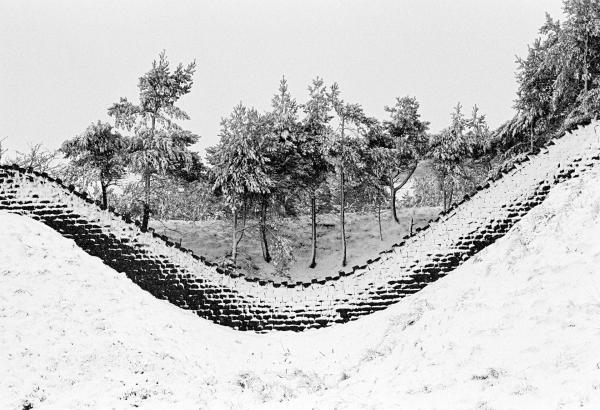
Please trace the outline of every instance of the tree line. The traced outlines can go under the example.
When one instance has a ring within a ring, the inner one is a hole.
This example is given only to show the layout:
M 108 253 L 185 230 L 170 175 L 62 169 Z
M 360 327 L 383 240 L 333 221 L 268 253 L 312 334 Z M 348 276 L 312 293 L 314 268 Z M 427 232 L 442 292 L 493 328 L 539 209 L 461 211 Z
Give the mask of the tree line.
M 443 208 L 450 206 L 455 185 L 466 174 L 464 165 L 479 151 L 489 132 L 484 118 L 475 108 L 471 118 L 465 118 L 459 104 L 453 113 L 449 127 L 437 135 L 428 133 L 429 123 L 421 118 L 418 101 L 413 97 L 397 98 L 393 105 L 384 108 L 389 117 L 381 121 L 366 114 L 361 105 L 344 100 L 338 83 L 328 85 L 318 76 L 308 85 L 306 99 L 300 104 L 290 93 L 287 81 L 283 76 L 266 112 L 239 103 L 221 122 L 218 143 L 207 149 L 206 163 L 190 148 L 199 138 L 178 123 L 190 117 L 176 105 L 178 100 L 192 90 L 195 62 L 172 69 L 164 51 L 138 82 L 139 96 L 135 103 L 123 97 L 107 109 L 114 124 L 99 122 L 91 124 L 82 134 L 64 142 L 60 150 L 69 165 L 60 171 L 70 180 L 88 189 L 91 183 L 98 187 L 102 206 L 109 206 L 109 193 L 116 184 L 137 175 L 138 181 L 125 184 L 119 195 L 113 190 L 112 202 L 122 212 L 141 217 L 141 230 L 147 230 L 151 215 L 164 215 L 160 208 L 168 204 L 173 208 L 204 207 L 221 216 L 231 219 L 231 261 L 235 264 L 238 245 L 248 231 L 257 231 L 264 261 L 272 262 L 272 246 L 279 254 L 286 251 L 285 239 L 280 236 L 274 217 L 310 214 L 310 226 L 312 255 L 309 268 L 317 265 L 317 223 L 319 212 L 338 212 L 342 252 L 341 266 L 347 263 L 345 214 L 349 208 L 371 209 L 377 206 L 380 230 L 382 204 L 388 204 L 393 222 L 397 222 L 397 193 L 409 180 L 421 162 L 431 163 L 444 194 Z M 256 222 L 257 227 L 246 224 L 249 219 Z M 40 157 L 32 151 L 32 157 Z M 40 164 L 28 164 L 39 168 Z
M 391 221 L 398 223 L 397 205 L 435 205 L 445 210 L 497 168 L 517 155 L 530 152 L 568 124 L 595 117 L 600 109 L 600 0 L 566 0 L 564 6 L 566 20 L 562 23 L 549 17 L 525 57 L 516 59 L 518 91 L 515 103 L 516 116 L 492 132 L 477 105 L 466 115 L 460 103 L 452 109 L 447 127 L 436 133 L 430 131 L 428 122 L 421 117 L 419 101 L 413 96 L 399 97 L 384 109 L 386 117 L 381 119 L 368 115 L 359 103 L 345 101 L 338 83 L 327 84 L 318 76 L 309 83 L 301 102 L 291 94 L 286 78 L 282 78 L 267 110 L 261 111 L 240 103 L 221 121 L 217 144 L 207 149 L 205 161 L 190 148 L 199 137 L 179 124 L 190 117 L 176 105 L 182 97 L 191 92 L 196 66 L 194 62 L 172 68 L 164 52 L 152 64 L 151 69 L 139 78 L 137 103 L 122 98 L 107 109 L 114 123 L 92 123 L 82 134 L 64 142 L 59 152 L 69 161 L 59 171 L 64 177 L 82 188 L 97 187 L 104 208 L 111 202 L 119 211 L 141 218 L 141 228 L 146 231 L 151 216 L 193 220 L 218 217 L 231 220 L 231 247 L 229 258 L 235 265 L 239 243 L 252 232 L 260 241 L 264 261 L 283 265 L 291 249 L 278 230 L 277 216 L 310 215 L 312 257 L 308 267 L 314 268 L 318 262 L 317 231 L 319 213 L 338 213 L 342 254 L 341 265 L 346 266 L 346 211 L 351 210 L 368 210 L 377 214 L 381 234 L 381 209 L 389 208 Z M 16 158 L 24 165 L 40 167 L 54 159 L 51 154 L 33 150 Z M 398 199 L 399 191 L 412 181 L 412 195 Z
M 221 122 L 220 142 L 206 151 L 214 192 L 222 198 L 232 216 L 232 257 L 235 261 L 236 247 L 245 231 L 245 222 L 249 213 L 258 217 L 261 245 L 265 261 L 270 261 L 268 234 L 269 229 L 268 216 L 271 208 L 292 216 L 300 209 L 310 208 L 312 243 L 311 267 L 316 266 L 317 235 L 315 230 L 320 201 L 329 202 L 339 215 L 342 256 L 341 265 L 346 265 L 345 214 L 349 196 L 361 204 L 375 205 L 380 211 L 382 203 L 388 203 L 392 220 L 399 223 L 396 211 L 397 193 L 409 180 L 421 162 L 431 163 L 441 188 L 447 194 L 443 205 L 446 209 L 452 201 L 452 193 L 462 177 L 468 177 L 467 164 L 477 158 L 489 136 L 489 131 L 484 119 L 475 106 L 472 117 L 465 117 L 459 104 L 453 113 L 449 127 L 438 134 L 428 134 L 429 123 L 421 118 L 418 101 L 413 97 L 397 98 L 394 105 L 384 108 L 389 117 L 382 121 L 367 115 L 360 104 L 345 101 L 337 84 L 326 85 L 318 76 L 309 84 L 305 102 L 300 103 L 291 95 L 286 79 L 282 79 L 268 111 L 262 113 L 241 103 Z
M 516 77 L 518 85 L 517 97 L 515 101 L 516 115 L 500 127 L 495 134 L 493 144 L 496 151 L 503 153 L 504 158 L 534 149 L 553 136 L 574 124 L 584 123 L 597 116 L 600 109 L 600 0 L 567 0 L 563 2 L 565 21 L 555 20 L 547 13 L 545 23 L 540 27 L 539 36 L 529 45 L 526 57 L 517 57 L 517 67 Z

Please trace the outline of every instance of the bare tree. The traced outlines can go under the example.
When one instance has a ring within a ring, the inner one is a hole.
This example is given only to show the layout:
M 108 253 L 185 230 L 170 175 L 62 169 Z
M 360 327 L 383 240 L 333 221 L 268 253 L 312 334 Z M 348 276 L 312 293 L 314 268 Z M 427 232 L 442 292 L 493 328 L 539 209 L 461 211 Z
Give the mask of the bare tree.
M 51 173 L 58 171 L 61 165 L 59 161 L 60 155 L 55 151 L 51 151 L 46 148 L 40 143 L 32 145 L 29 145 L 28 150 L 24 152 L 17 151 L 17 154 L 13 162 L 18 165 L 24 168 L 32 168 L 37 171 Z
M 2 163 L 2 159 L 7 151 L 7 149 L 5 148 L 3 148 L 3 143 L 6 139 L 6 137 L 1 139 L 0 140 L 0 164 Z

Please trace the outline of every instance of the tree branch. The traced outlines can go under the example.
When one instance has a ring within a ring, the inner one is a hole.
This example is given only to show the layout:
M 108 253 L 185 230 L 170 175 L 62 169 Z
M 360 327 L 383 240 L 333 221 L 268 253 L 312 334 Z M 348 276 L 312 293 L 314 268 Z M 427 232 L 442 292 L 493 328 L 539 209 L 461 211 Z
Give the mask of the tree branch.
M 400 190 L 409 180 L 412 176 L 416 170 L 418 166 L 419 162 L 417 161 L 404 179 L 399 185 L 394 187 L 394 194 Z

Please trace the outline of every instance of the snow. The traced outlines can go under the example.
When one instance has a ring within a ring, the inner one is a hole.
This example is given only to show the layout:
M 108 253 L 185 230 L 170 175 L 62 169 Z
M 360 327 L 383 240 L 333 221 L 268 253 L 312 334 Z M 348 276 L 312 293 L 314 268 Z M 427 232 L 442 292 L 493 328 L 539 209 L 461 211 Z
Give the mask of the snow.
M 250 230 L 239 244 L 237 265 L 246 276 L 281 281 L 309 281 L 314 278 L 324 278 L 344 269 L 341 264 L 342 254 L 338 214 L 318 214 L 317 267 L 309 269 L 312 254 L 310 222 L 310 215 L 305 215 L 295 218 L 281 218 L 276 220 L 278 232 L 290 241 L 294 257 L 286 273 L 276 273 L 273 263 L 268 263 L 263 260 L 259 237 L 256 231 Z M 347 212 L 346 217 L 347 268 L 356 265 L 361 265 L 381 251 L 387 251 L 404 236 L 410 233 L 411 218 L 414 225 L 413 229 L 424 226 L 438 215 L 441 209 L 436 207 L 421 207 L 417 208 L 400 208 L 397 213 L 400 223 L 389 223 L 392 219 L 391 214 L 388 210 L 381 210 L 383 241 L 379 235 L 379 227 L 376 213 L 361 213 Z M 173 220 L 151 220 L 151 225 L 159 233 L 168 235 L 175 242 L 181 242 L 182 246 L 213 261 L 221 260 L 226 254 L 230 253 L 231 243 L 231 222 L 227 220 L 207 220 L 194 222 Z M 258 221 L 249 219 L 246 226 L 258 226 Z M 268 239 L 273 253 L 274 252 L 272 239 Z
M 0 408 L 9 409 L 164 408 L 378 408 L 445 409 L 600 408 L 600 183 L 600 171 L 596 170 L 554 188 L 547 200 L 525 217 L 510 233 L 447 276 L 388 309 L 347 324 L 301 333 L 249 334 L 218 326 L 145 293 L 124 277 L 44 225 L 24 217 L 0 213 Z

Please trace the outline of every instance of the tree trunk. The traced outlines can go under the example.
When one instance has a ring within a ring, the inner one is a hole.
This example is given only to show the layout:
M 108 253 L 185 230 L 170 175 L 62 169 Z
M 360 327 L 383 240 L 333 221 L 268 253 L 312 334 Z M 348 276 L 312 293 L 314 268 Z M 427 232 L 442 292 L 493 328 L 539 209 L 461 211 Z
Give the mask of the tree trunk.
M 146 231 L 148 226 L 150 210 L 149 201 L 150 203 L 150 173 L 146 172 L 144 175 L 145 198 L 143 206 L 142 225 L 141 227 L 142 231 Z
M 382 231 L 381 220 L 381 203 L 382 202 L 378 201 L 378 220 L 379 230 L 380 240 L 383 241 Z
M 347 263 L 347 258 L 345 230 L 345 211 L 344 172 L 344 143 L 345 145 L 344 136 L 345 119 L 342 115 L 341 124 L 341 149 L 340 172 L 340 219 L 341 229 L 342 255 L 342 266 L 345 267 Z
M 393 179 L 391 179 L 390 182 L 390 207 L 393 220 L 397 223 L 399 223 L 399 220 L 397 216 L 396 203 L 396 191 L 393 183 Z
M 441 178 L 440 181 L 440 188 L 442 192 L 443 196 L 443 210 L 446 211 L 447 209 L 447 202 L 446 189 L 444 181 L 444 178 Z
M 263 197 L 261 203 L 260 231 L 262 244 L 263 255 L 263 259 L 268 263 L 271 261 L 271 257 L 269 253 L 267 238 L 266 231 L 266 227 L 267 209 L 268 205 L 266 197 Z
M 416 170 L 420 162 L 416 161 L 413 167 L 400 184 L 396 186 L 394 183 L 394 179 L 393 176 L 390 180 L 391 202 L 391 209 L 393 218 L 397 224 L 399 220 L 397 216 L 396 205 L 396 195 L 399 190 L 408 182 Z
M 143 205 L 143 213 L 142 217 L 141 230 L 146 233 L 148 227 L 150 210 L 149 211 L 149 206 L 146 202 Z
M 151 176 L 149 166 L 146 162 L 146 168 L 143 175 L 145 191 L 145 197 L 143 209 L 142 223 L 141 227 L 142 231 L 146 231 L 148 226 L 150 210 L 149 204 L 150 200 L 150 188 Z M 151 133 L 153 139 L 154 135 L 156 121 L 156 115 L 153 115 L 151 121 Z
M 316 266 L 317 237 L 316 226 L 316 197 L 314 191 L 311 197 L 311 227 L 312 237 L 311 246 L 312 250 L 311 261 L 309 268 L 315 268 Z
M 104 209 L 107 209 L 108 205 L 107 194 L 107 186 L 103 183 L 101 183 L 102 197 L 102 205 Z
M 343 252 L 342 257 L 342 266 L 345 267 L 347 263 L 347 249 L 345 233 L 345 208 L 344 177 L 344 173 L 342 170 L 340 179 L 341 185 L 341 209 L 340 216 L 341 230 L 342 252 Z
M 589 39 L 587 34 L 586 33 L 584 52 L 584 90 L 586 94 L 588 91 L 588 77 L 589 73 L 588 70 L 588 61 L 587 63 L 588 55 L 588 45 Z
M 245 232 L 247 216 L 247 202 L 248 201 L 244 200 L 243 205 L 242 228 L 240 231 L 240 234 L 236 241 L 236 249 L 239 244 L 244 236 Z
M 534 129 L 533 122 L 530 126 L 530 149 L 531 153 L 533 151 L 534 141 Z
M 100 182 L 102 197 L 102 205 L 104 209 L 106 209 L 108 205 L 107 196 L 107 184 L 106 184 L 103 172 L 101 170 L 100 175 Z
M 233 212 L 233 217 L 232 238 L 232 253 L 231 258 L 234 264 L 236 263 L 237 251 L 237 217 L 238 219 L 237 212 L 237 211 L 234 207 Z
M 258 236 L 261 249 L 261 253 L 264 261 L 265 257 L 265 244 L 263 240 L 263 232 L 262 211 L 262 203 L 263 202 L 259 201 L 259 210 L 258 225 L 259 229 L 258 231 L 259 235 Z

